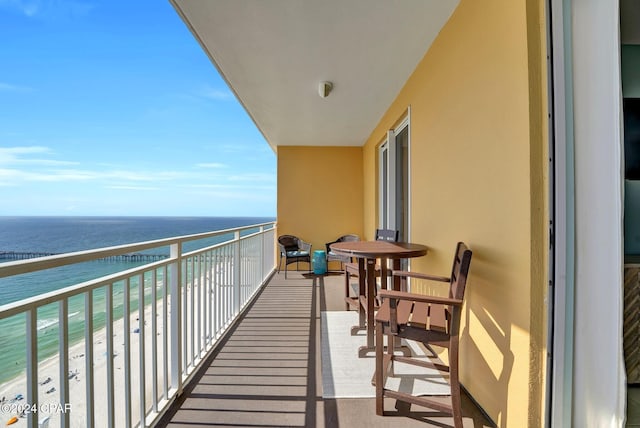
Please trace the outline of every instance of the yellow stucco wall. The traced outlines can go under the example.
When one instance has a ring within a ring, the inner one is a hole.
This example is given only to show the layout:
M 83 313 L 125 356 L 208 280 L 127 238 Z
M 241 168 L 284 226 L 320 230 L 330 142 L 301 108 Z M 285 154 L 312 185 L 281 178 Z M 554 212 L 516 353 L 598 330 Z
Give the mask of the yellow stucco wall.
M 346 234 L 357 234 L 363 237 L 363 192 L 362 147 L 321 147 L 279 146 L 277 152 L 278 165 L 277 170 L 278 189 L 277 194 L 277 209 L 278 235 L 293 234 L 313 244 L 312 250 L 324 250 L 326 242 L 334 241 L 338 236 Z M 330 264 L 330 269 L 339 268 L 339 265 Z
M 545 100 L 546 88 L 543 49 L 544 25 L 541 0 L 483 1 L 463 0 L 369 138 L 363 151 L 364 183 L 364 228 L 371 234 L 377 223 L 377 148 L 388 130 L 410 109 L 410 155 L 411 241 L 428 244 L 431 253 L 412 262 L 412 270 L 448 274 L 456 241 L 465 241 L 474 251 L 461 337 L 461 378 L 464 385 L 500 427 L 542 426 L 544 411 L 544 369 L 546 266 L 547 186 Z

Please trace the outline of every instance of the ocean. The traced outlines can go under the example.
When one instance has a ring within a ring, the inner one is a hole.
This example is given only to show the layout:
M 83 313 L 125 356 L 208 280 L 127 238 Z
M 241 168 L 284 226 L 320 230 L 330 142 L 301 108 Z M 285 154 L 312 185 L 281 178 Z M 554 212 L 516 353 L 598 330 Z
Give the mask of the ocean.
M 0 251 L 64 253 L 218 230 L 273 221 L 274 217 L 0 217 Z M 93 261 L 39 272 L 0 279 L 0 306 L 144 264 L 148 262 L 112 261 Z M 25 369 L 25 317 L 22 315 L 0 320 L 0 385 L 20 375 Z M 57 305 L 49 305 L 38 310 L 38 359 L 42 360 L 57 354 Z M 69 299 L 69 339 L 71 344 L 82 339 L 84 327 L 84 299 Z M 229 235 L 186 244 L 185 250 L 189 251 L 202 246 L 229 239 Z M 96 330 L 104 326 L 104 318 L 97 314 L 94 320 Z M 95 292 L 94 305 L 101 305 L 105 297 L 101 293 Z M 122 308 L 115 307 L 116 315 L 122 316 Z M 137 307 L 137 302 L 132 300 L 132 310 Z

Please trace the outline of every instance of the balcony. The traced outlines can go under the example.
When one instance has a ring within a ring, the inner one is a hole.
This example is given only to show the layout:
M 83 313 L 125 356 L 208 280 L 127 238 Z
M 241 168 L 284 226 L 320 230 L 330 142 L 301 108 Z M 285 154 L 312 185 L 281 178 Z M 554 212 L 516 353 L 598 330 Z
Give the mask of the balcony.
M 165 427 L 241 426 L 250 427 L 398 427 L 453 427 L 452 418 L 432 410 L 413 406 L 409 412 L 404 406 L 396 410 L 394 400 L 386 400 L 384 409 L 392 414 L 384 417 L 375 416 L 374 398 L 323 399 L 321 324 L 321 311 L 344 311 L 344 284 L 342 275 L 336 274 L 315 277 L 304 272 L 289 272 L 286 280 L 283 272 L 275 274 L 221 344 L 203 364 L 192 382 L 159 425 Z M 493 426 L 467 394 L 463 394 L 464 427 L 488 427 Z
M 424 408 L 395 409 L 391 399 L 385 404 L 395 416 L 375 417 L 373 398 L 323 399 L 321 324 L 321 311 L 342 311 L 343 278 L 339 274 L 315 277 L 304 272 L 290 272 L 286 281 L 283 274 L 275 273 L 275 223 L 247 227 L 0 264 L 0 277 L 29 273 L 51 268 L 131 254 L 157 254 L 160 248 L 170 248 L 165 258 L 53 292 L 0 307 L 0 323 L 17 320 L 25 334 L 25 372 L 6 397 L 6 409 L 22 411 L 17 426 L 73 427 L 78 426 L 252 426 L 256 427 L 305 426 L 453 426 L 450 418 Z M 57 345 L 55 356 L 40 355 L 44 340 L 52 340 L 41 332 L 44 314 L 57 313 L 56 328 L 48 331 Z M 466 394 L 462 399 L 466 426 L 492 426 Z M 83 307 L 81 332 L 73 329 L 70 308 Z M 209 239 L 218 241 L 187 252 L 188 244 Z M 23 388 L 23 399 L 17 399 L 16 388 Z M 4 411 L 1 423 L 14 416 Z

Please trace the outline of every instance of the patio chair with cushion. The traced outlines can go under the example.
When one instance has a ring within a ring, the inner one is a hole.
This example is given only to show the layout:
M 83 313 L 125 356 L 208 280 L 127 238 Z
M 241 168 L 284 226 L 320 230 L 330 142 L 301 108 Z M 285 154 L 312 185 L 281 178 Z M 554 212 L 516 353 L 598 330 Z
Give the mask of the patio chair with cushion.
M 393 276 L 404 279 L 409 278 L 448 283 L 448 297 L 440 297 L 390 290 L 380 290 L 379 297 L 382 302 L 375 318 L 376 324 L 376 370 L 374 378 L 376 389 L 376 413 L 384 416 L 384 397 L 394 398 L 403 402 L 420 405 L 451 414 L 456 428 L 462 427 L 461 401 L 458 367 L 460 322 L 465 289 L 472 253 L 463 242 L 457 244 L 450 278 L 394 270 Z M 387 377 L 394 376 L 394 361 L 427 368 L 434 368 L 440 371 L 449 372 L 450 394 L 451 404 L 424 396 L 417 396 L 384 388 Z M 433 345 L 444 347 L 448 349 L 449 366 L 422 358 L 394 355 L 394 345 L 397 338 L 421 342 L 428 349 Z M 384 353 L 383 335 L 387 335 L 387 349 Z
M 296 270 L 298 270 L 299 264 L 300 261 L 307 262 L 311 268 L 311 244 L 304 241 L 296 236 L 290 235 L 283 235 L 278 237 L 278 243 L 280 251 L 280 259 L 278 267 L 278 272 L 280 272 L 283 258 L 285 261 L 285 280 L 287 277 L 287 267 L 289 264 L 296 263 Z
M 359 236 L 354 234 L 350 234 L 341 236 L 334 241 L 326 243 L 326 252 L 327 262 L 333 261 L 337 261 L 341 263 L 341 270 L 343 270 L 345 262 L 346 263 L 352 262 L 351 257 L 337 254 L 332 251 L 330 247 L 331 244 L 343 242 L 354 242 L 360 240 Z
M 345 296 L 346 310 L 352 309 L 357 310 L 359 309 L 359 303 L 356 297 L 350 297 L 350 276 L 359 277 L 359 266 L 357 262 L 349 262 L 344 265 L 345 279 Z M 380 241 L 384 241 L 397 242 L 399 238 L 399 230 L 383 229 L 376 229 L 375 240 Z M 377 263 L 375 269 L 377 277 L 382 272 L 380 267 Z

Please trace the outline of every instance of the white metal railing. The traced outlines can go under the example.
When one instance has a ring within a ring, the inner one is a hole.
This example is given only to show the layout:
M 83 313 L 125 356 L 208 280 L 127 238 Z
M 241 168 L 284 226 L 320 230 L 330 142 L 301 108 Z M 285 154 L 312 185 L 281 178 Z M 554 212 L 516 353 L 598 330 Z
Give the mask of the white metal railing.
M 266 282 L 275 269 L 275 222 L 211 232 L 0 264 L 0 278 L 114 256 L 169 246 L 170 253 L 168 258 L 0 307 L 0 321 L 16 316 L 24 316 L 26 344 L 26 398 L 4 406 L 2 410 L 26 410 L 27 426 L 36 428 L 44 410 L 49 410 L 51 426 L 62 426 L 148 426 L 154 424 L 177 396 L 201 362 L 255 294 Z M 58 305 L 58 383 L 39 384 L 38 334 L 38 311 L 49 305 Z M 84 344 L 74 345 L 69 336 L 69 302 L 73 299 L 84 299 Z M 183 243 L 232 234 L 232 239 L 192 251 L 183 252 Z M 82 354 L 84 360 L 84 370 L 70 370 L 74 358 Z M 75 346 L 82 346 L 81 354 L 71 355 Z M 53 394 L 43 399 L 44 388 Z M 55 406 L 51 402 L 52 396 L 57 399 Z M 42 402 L 49 399 L 45 409 Z

